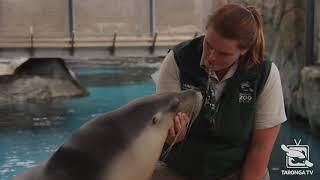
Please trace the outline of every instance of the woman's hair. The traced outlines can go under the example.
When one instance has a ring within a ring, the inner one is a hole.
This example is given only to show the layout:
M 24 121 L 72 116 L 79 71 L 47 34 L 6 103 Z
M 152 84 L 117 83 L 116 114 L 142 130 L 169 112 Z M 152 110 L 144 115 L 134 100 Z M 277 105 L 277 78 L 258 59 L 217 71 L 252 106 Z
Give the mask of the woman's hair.
M 214 12 L 209 18 L 207 23 L 206 28 L 211 27 L 220 35 L 225 38 L 226 38 L 238 41 L 238 49 L 248 49 L 246 56 L 248 59 L 244 67 L 249 67 L 260 64 L 263 60 L 264 48 L 264 44 L 263 23 L 262 18 L 260 14 L 256 8 L 252 6 L 245 7 L 237 4 L 227 4 Z

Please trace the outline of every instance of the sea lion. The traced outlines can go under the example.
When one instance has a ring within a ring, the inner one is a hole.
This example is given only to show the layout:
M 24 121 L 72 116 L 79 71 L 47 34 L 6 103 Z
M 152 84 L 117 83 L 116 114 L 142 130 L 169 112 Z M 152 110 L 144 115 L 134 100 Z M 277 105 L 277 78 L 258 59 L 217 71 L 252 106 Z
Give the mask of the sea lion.
M 202 101 L 202 97 L 201 93 L 194 90 L 188 90 L 184 91 L 146 96 L 132 101 L 125 105 L 114 111 L 103 114 L 87 122 L 74 133 L 52 156 L 49 160 L 25 173 L 16 177 L 17 180 L 102 180 L 148 180 L 151 176 L 157 162 L 166 139 L 169 128 L 173 126 L 173 120 L 176 112 L 186 112 L 191 118 L 191 123 L 195 118 L 201 109 Z

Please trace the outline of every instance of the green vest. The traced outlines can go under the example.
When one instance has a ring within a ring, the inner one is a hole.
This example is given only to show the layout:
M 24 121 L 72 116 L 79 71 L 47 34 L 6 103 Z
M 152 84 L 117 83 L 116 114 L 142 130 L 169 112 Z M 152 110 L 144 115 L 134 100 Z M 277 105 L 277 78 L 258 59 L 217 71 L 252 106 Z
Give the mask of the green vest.
M 271 68 L 271 61 L 264 61 L 259 67 L 255 66 L 249 69 L 244 69 L 242 65 L 246 58 L 239 60 L 239 65 L 234 75 L 229 79 L 218 102 L 219 106 L 214 116 L 216 120 L 214 128 L 209 124 L 210 120 L 204 116 L 207 112 L 203 107 L 200 114 L 193 124 L 189 132 L 184 141 L 174 146 L 167 157 L 163 160 L 171 168 L 182 175 L 186 176 L 197 177 L 203 179 L 218 179 L 225 176 L 240 170 L 245 160 L 247 150 L 249 145 L 254 124 L 256 108 L 256 100 L 263 88 Z M 195 88 L 201 91 L 205 100 L 208 75 L 200 66 L 200 62 L 202 51 L 203 36 L 179 44 L 173 48 L 174 56 L 179 69 L 180 77 L 181 89 Z

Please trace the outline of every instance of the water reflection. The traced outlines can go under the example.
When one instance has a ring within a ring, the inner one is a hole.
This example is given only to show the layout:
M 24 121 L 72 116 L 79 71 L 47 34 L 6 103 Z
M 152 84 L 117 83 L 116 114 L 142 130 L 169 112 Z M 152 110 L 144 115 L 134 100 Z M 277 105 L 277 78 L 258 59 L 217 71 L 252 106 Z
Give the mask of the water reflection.
M 63 116 L 65 109 L 61 100 L 52 101 L 48 101 L 44 102 L 31 102 L 11 104 L 0 104 L 0 114 L 2 115 L 0 121 L 0 131 L 12 129 L 20 130 L 40 128 L 49 128 L 62 127 L 64 120 Z
M 73 63 L 68 65 L 71 68 L 75 71 L 82 85 L 87 86 L 110 86 L 119 85 L 132 84 L 150 81 L 150 75 L 157 69 L 153 67 L 143 66 L 123 66 L 123 64 L 101 65 L 93 64 Z
M 110 73 L 109 71 L 105 71 L 102 73 L 97 74 L 93 77 L 92 75 L 84 73 L 83 74 L 79 74 L 78 76 L 81 82 L 84 86 L 111 86 L 125 84 L 131 84 L 148 81 L 150 78 L 146 75 L 151 75 L 154 71 L 154 70 L 147 68 L 129 68 L 122 72 L 121 71 L 117 71 L 117 73 Z

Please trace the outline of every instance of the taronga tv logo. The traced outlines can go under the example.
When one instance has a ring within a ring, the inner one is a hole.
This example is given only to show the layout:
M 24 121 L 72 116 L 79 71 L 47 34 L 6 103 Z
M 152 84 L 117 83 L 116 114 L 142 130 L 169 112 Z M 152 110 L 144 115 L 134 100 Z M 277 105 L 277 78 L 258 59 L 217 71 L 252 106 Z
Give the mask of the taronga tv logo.
M 310 160 L 310 149 L 308 145 L 300 145 L 301 141 L 301 138 L 298 143 L 294 138 L 295 145 L 287 145 L 281 144 L 281 149 L 285 152 L 286 158 L 286 164 L 287 170 L 281 170 L 283 176 L 284 175 L 312 175 L 314 171 L 309 168 L 313 167 L 313 163 Z

